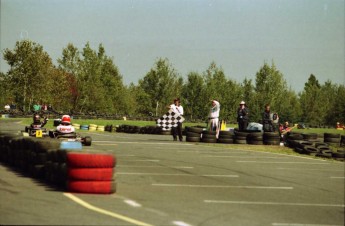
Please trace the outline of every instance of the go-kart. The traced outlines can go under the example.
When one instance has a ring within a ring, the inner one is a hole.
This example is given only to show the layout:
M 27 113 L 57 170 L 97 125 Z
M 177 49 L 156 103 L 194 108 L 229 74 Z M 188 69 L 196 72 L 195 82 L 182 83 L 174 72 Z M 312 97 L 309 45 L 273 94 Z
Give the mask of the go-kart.
M 39 126 L 32 125 L 30 126 L 26 126 L 25 129 L 25 134 L 26 132 L 29 136 L 36 137 L 45 137 L 49 136 L 48 133 L 47 129 L 43 127 Z
M 81 135 L 74 132 L 72 133 L 62 133 L 55 131 L 49 131 L 49 137 L 57 139 L 61 139 L 67 141 L 79 142 L 83 145 L 87 146 L 91 146 L 92 140 L 93 139 L 89 136 L 82 137 Z

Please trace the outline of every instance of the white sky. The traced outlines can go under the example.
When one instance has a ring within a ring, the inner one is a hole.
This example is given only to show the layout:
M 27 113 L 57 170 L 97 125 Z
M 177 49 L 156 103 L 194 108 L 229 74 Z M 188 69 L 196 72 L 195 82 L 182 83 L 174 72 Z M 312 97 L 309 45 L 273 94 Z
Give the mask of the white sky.
M 1 0 L 1 18 L 0 49 L 14 48 L 15 42 L 23 38 L 28 38 L 42 45 L 57 65 L 56 59 L 62 56 L 62 50 L 68 43 L 72 43 L 80 49 L 89 41 L 92 47 L 96 49 L 99 43 L 103 44 L 108 56 L 114 57 L 114 61 L 123 76 L 125 84 L 135 83 L 147 73 L 159 57 L 168 58 L 177 71 L 185 78 L 190 71 L 204 72 L 212 61 L 223 68 L 228 77 L 240 82 L 245 78 L 255 78 L 255 74 L 264 63 L 274 61 L 277 67 L 284 75 L 289 85 L 296 91 L 301 91 L 311 72 L 322 82 L 329 80 L 335 83 L 345 84 L 344 53 L 344 0 L 197 0 L 28 0 Z M 1 71 L 6 72 L 9 67 L 1 56 Z

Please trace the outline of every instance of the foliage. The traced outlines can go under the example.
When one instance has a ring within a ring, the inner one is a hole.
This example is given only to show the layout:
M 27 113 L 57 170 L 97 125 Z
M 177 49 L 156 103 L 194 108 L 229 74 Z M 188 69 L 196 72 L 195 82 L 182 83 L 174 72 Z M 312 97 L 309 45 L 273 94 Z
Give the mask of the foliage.
M 249 108 L 251 122 L 260 122 L 264 105 L 269 103 L 273 112 L 277 112 L 280 117 L 280 122 L 288 121 L 293 123 L 304 122 L 311 125 L 334 125 L 338 122 L 345 123 L 345 84 L 334 84 L 330 80 L 321 85 L 315 75 L 311 74 L 302 92 L 298 93 L 288 87 L 283 75 L 276 67 L 274 63 L 270 65 L 265 62 L 259 69 L 253 80 L 244 78 L 242 83 L 232 80 L 215 62 L 211 62 L 207 69 L 201 73 L 191 72 L 187 75 L 185 82 L 167 58 L 158 58 L 151 69 L 136 84 L 124 85 L 123 80 L 118 68 L 111 57 L 107 56 L 104 46 L 100 43 L 95 50 L 87 42 L 83 48 L 79 49 L 70 42 L 64 49 L 56 67 L 41 45 L 29 40 L 17 41 L 13 50 L 7 48 L 3 52 L 3 57 L 10 67 L 9 71 L 0 73 L 0 104 L 3 106 L 12 102 L 16 103 L 17 107 L 25 111 L 30 111 L 33 103 L 52 104 L 54 108 L 62 113 L 95 112 L 128 116 L 161 116 L 176 97 L 180 97 L 185 111 L 186 119 L 206 121 L 211 105 L 211 100 L 215 99 L 219 101 L 221 105 L 220 118 L 232 123 L 236 123 L 236 113 L 240 101 L 245 101 Z

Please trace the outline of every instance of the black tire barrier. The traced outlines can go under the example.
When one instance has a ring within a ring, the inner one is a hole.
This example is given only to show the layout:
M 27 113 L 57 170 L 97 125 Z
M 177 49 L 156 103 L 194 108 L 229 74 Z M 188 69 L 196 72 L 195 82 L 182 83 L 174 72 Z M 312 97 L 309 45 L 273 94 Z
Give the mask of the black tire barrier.
M 234 142 L 236 144 L 247 144 L 247 140 L 245 139 L 236 139 L 235 137 Z
M 115 173 L 116 159 L 114 155 L 103 153 L 97 153 L 97 150 L 93 150 L 92 153 L 87 151 L 80 152 L 73 150 L 60 149 L 60 141 L 48 138 L 43 138 L 23 137 L 11 134 L 0 134 L 0 161 L 8 166 L 21 170 L 23 174 L 27 174 L 34 178 L 38 179 L 50 184 L 71 192 L 93 193 L 102 194 L 109 194 L 116 191 Z
M 188 131 L 187 129 L 188 132 L 200 133 L 201 134 L 204 130 L 204 128 L 198 127 L 188 127 Z
M 201 140 L 201 142 L 206 143 L 217 143 L 217 138 L 216 137 L 212 138 L 204 138 L 204 136 Z
M 218 140 L 218 143 L 229 144 L 233 144 L 234 143 L 234 139 L 232 138 L 218 138 L 217 142 Z
M 201 135 L 199 134 L 201 133 L 187 132 L 186 133 L 186 137 L 199 137 L 199 139 Z
M 202 134 L 202 139 L 217 139 L 217 138 L 215 134 L 214 135 L 212 134 Z
M 324 133 L 324 137 L 325 139 L 328 138 L 339 138 L 340 140 L 341 136 L 340 134 L 332 133 Z
M 263 145 L 264 144 L 263 140 L 259 141 L 260 140 L 248 140 L 247 143 L 251 145 Z
M 200 136 L 198 137 L 188 137 L 187 135 L 186 140 L 188 142 L 200 142 L 201 141 L 201 137 Z
M 219 131 L 219 136 L 231 136 L 231 138 L 234 134 L 230 131 Z

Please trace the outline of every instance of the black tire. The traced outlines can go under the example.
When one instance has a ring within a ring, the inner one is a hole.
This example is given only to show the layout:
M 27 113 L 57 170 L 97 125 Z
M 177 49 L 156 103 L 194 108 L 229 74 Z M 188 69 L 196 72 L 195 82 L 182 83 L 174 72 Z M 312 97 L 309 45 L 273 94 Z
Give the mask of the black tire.
M 267 138 L 268 139 L 275 138 L 279 137 L 280 139 L 280 134 L 275 132 L 264 132 L 263 135 L 264 139 Z
M 338 149 L 337 152 L 340 153 L 345 153 L 345 150 Z
M 234 136 L 224 135 L 220 135 L 219 134 L 218 139 L 234 139 Z
M 87 146 L 91 146 L 92 140 L 92 138 L 88 136 L 87 135 L 84 139 L 84 145 Z
M 226 136 L 233 137 L 233 133 L 230 131 L 219 131 L 219 136 Z
M 192 132 L 201 134 L 203 132 L 203 128 L 197 127 L 188 127 L 188 132 Z
M 201 134 L 199 133 L 190 132 L 186 132 L 186 136 L 189 137 L 199 137 L 200 139 Z
M 324 142 L 326 143 L 330 142 L 328 143 L 336 143 L 340 144 L 340 138 L 324 138 Z
M 328 144 L 323 142 L 317 142 L 313 145 L 317 148 L 320 146 L 328 146 Z
M 250 142 L 248 139 L 247 143 L 251 145 L 262 145 L 265 143 L 262 141 L 254 140 L 250 140 Z
M 299 134 L 295 133 L 294 134 L 290 134 L 286 137 L 290 140 L 303 140 L 303 138 L 302 134 Z
M 264 140 L 264 144 L 267 145 L 280 145 L 280 140 L 276 140 L 270 139 L 268 140 Z
M 218 143 L 220 143 L 233 144 L 234 142 L 235 141 L 231 138 L 232 139 L 224 138 L 220 138 L 219 140 L 218 138 Z
M 308 153 L 315 153 L 319 152 L 319 149 L 316 148 L 311 146 L 305 146 L 303 149 Z
M 205 135 L 215 135 L 218 133 L 215 131 L 203 131 L 202 134 Z
M 201 141 L 205 143 L 217 143 L 217 139 L 216 138 L 212 139 L 214 138 L 202 138 Z
M 243 136 L 237 136 L 237 134 L 234 138 L 234 139 L 239 140 L 247 140 L 247 137 Z
M 341 138 L 340 134 L 330 133 L 324 133 L 324 137 L 325 139 L 328 138 L 339 138 L 340 139 Z
M 333 152 L 332 155 L 333 158 L 337 158 L 344 159 L 345 157 L 345 153 Z
M 217 139 L 216 136 L 217 135 L 207 134 L 203 134 L 202 137 L 202 139 Z
M 235 144 L 247 144 L 247 140 L 245 139 L 239 139 L 235 138 L 234 141 Z
M 246 138 L 247 137 L 249 133 L 245 132 L 240 132 L 236 131 L 235 134 L 236 137 L 245 137 Z
M 186 140 L 188 142 L 200 142 L 201 140 L 201 138 L 199 137 L 188 137 L 187 135 Z
M 321 151 L 331 151 L 331 149 L 327 146 L 318 146 L 317 149 Z

